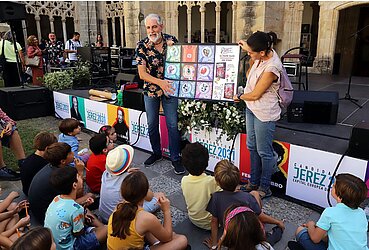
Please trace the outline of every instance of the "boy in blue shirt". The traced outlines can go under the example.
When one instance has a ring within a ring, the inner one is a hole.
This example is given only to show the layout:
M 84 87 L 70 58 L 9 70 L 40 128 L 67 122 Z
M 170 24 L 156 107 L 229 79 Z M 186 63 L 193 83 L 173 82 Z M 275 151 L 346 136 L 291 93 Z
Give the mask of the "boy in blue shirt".
M 99 249 L 101 243 L 106 242 L 107 236 L 107 228 L 94 216 L 82 206 L 75 202 L 78 191 L 83 188 L 83 183 L 82 176 L 78 174 L 76 168 L 70 167 L 61 168 L 55 169 L 52 173 L 50 180 L 52 186 L 62 194 L 56 196 L 47 209 L 45 220 L 45 226 L 51 229 L 53 237 L 58 249 L 65 249 L 86 250 Z M 94 202 L 90 197 L 86 202 L 86 206 Z M 95 228 L 89 228 L 85 227 L 85 222 L 90 226 Z
M 350 174 L 340 174 L 335 177 L 335 182 L 332 188 L 331 193 L 333 197 L 337 202 L 336 207 L 330 207 L 325 209 L 317 223 L 310 221 L 298 228 L 296 232 L 296 240 L 307 250 L 313 249 L 316 250 L 323 250 L 327 249 L 334 250 L 345 250 L 349 249 L 362 250 L 368 250 L 367 243 L 367 234 L 368 224 L 365 213 L 359 206 L 366 199 L 368 190 L 365 184 L 361 179 Z M 328 236 L 328 245 L 326 239 Z

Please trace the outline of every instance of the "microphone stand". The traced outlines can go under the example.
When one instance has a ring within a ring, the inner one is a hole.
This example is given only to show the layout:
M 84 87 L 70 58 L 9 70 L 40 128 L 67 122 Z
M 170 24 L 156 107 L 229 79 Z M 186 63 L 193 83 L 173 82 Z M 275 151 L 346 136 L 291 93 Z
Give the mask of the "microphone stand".
M 351 68 L 349 78 L 348 87 L 345 97 L 338 99 L 341 100 L 347 100 L 351 102 L 360 108 L 364 107 L 357 102 L 360 100 L 351 97 L 350 93 L 352 77 L 354 65 L 354 63 L 355 55 L 352 60 Z M 355 41 L 354 46 L 354 55 L 357 47 L 358 34 L 369 26 L 368 24 L 361 29 L 354 33 L 349 36 L 348 39 L 350 39 L 354 37 Z
M 17 70 L 19 79 L 21 84 L 22 89 L 23 88 L 25 87 L 24 80 L 22 76 L 22 72 L 21 65 L 19 57 L 19 52 L 16 43 L 16 39 L 14 30 L 14 26 L 12 22 L 9 22 L 11 32 L 13 41 L 15 55 L 16 55 Z

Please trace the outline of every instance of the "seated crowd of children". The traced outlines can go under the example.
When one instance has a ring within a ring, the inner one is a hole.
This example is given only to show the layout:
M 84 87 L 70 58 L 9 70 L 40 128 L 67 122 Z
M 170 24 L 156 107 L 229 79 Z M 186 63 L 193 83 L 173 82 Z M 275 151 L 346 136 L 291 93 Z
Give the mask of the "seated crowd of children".
M 81 130 L 79 122 L 71 117 L 61 121 L 59 128 L 61 133 L 57 139 L 52 133 L 40 132 L 34 139 L 35 152 L 20 163 L 22 190 L 29 199 L 14 203 L 19 193 L 11 192 L 0 204 L 0 249 L 79 249 L 83 250 L 107 248 L 112 249 L 191 249 L 186 236 L 173 232 L 169 200 L 163 193 L 151 191 L 147 177 L 137 168 L 133 166 L 134 149 L 128 145 L 116 145 L 117 136 L 112 126 L 103 126 L 98 133 L 89 140 L 89 147 L 91 154 L 84 150 L 80 150 L 77 135 Z M 190 221 L 196 226 L 209 232 L 209 237 L 202 242 L 210 249 L 253 249 L 260 250 L 273 249 L 273 245 L 281 239 L 285 227 L 284 222 L 264 213 L 262 201 L 257 191 L 245 192 L 240 189 L 240 170 L 228 160 L 219 160 L 214 169 L 214 177 L 205 173 L 209 159 L 208 150 L 199 143 L 190 143 L 182 150 L 182 162 L 189 174 L 182 178 L 181 185 Z M 337 206 L 325 209 L 318 222 L 308 222 L 297 229 L 295 247 L 303 249 L 367 249 L 367 220 L 364 212 L 359 206 L 367 197 L 367 187 L 361 179 L 349 174 L 338 174 L 332 189 L 332 196 L 337 202 Z M 29 228 L 30 220 L 29 209 L 31 215 L 41 226 Z M 163 222 L 159 220 L 155 214 L 160 209 L 163 214 Z M 265 230 L 264 224 L 274 225 L 270 231 Z

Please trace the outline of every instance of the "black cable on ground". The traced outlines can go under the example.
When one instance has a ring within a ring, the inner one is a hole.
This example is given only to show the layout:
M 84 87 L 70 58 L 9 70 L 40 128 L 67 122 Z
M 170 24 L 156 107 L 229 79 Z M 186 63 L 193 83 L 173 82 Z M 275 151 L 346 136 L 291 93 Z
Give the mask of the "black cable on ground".
M 334 178 L 343 159 L 347 154 L 349 150 L 350 149 L 347 149 L 344 154 L 343 154 L 338 162 L 332 175 L 328 186 L 327 195 L 327 200 L 330 207 L 332 207 L 332 205 L 330 199 L 330 193 L 331 187 L 333 183 Z
M 141 124 L 140 124 L 142 113 L 143 115 L 144 111 L 142 111 L 139 116 L 138 121 L 138 135 L 136 141 L 132 144 L 130 145 L 133 146 L 138 143 L 140 137 L 141 131 Z

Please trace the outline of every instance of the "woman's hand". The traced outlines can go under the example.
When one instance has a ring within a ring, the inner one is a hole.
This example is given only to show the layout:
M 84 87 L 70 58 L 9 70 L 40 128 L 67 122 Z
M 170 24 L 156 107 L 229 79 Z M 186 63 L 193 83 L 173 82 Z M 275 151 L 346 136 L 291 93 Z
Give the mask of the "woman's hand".
M 12 131 L 13 125 L 11 123 L 7 123 L 6 127 L 4 129 L 4 134 L 8 136 L 10 136 Z
M 246 41 L 242 40 L 241 39 L 238 43 L 238 44 L 241 48 L 242 50 L 246 51 L 245 45 L 246 47 Z

